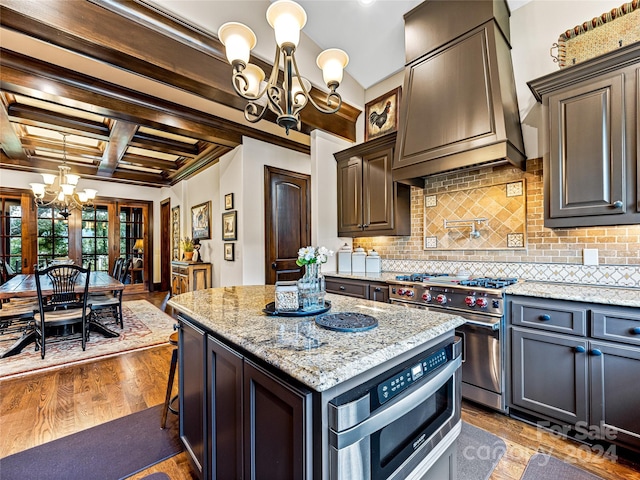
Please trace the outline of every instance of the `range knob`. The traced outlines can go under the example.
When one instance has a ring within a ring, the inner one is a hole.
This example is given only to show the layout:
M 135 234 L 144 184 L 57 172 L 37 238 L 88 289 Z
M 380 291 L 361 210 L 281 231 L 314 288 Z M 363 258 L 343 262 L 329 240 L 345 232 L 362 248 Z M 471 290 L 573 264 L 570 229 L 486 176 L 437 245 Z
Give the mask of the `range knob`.
M 409 289 L 405 291 L 405 295 L 408 297 L 413 297 L 415 293 L 414 292 L 414 291 Z
M 431 302 L 432 298 L 431 294 L 428 292 L 426 292 L 422 294 L 422 300 L 426 302 Z
M 447 303 L 447 298 L 445 294 L 441 294 L 437 295 L 436 299 L 439 304 L 444 305 Z
M 476 300 L 475 296 L 466 296 L 465 299 L 465 304 L 470 307 L 474 307 L 476 304 Z
M 404 289 L 401 288 L 397 290 L 397 294 L 401 296 L 403 296 L 405 293 L 405 289 Z
M 478 306 L 482 308 L 486 308 L 488 304 L 488 302 L 486 298 L 478 298 L 476 302 L 477 306 Z

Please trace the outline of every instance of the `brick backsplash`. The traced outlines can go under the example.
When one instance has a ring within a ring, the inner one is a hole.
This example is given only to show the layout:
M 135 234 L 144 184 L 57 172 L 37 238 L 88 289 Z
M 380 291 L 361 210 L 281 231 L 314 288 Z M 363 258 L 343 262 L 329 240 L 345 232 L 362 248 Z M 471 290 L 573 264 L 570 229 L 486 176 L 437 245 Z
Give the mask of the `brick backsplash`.
M 460 269 L 469 270 L 473 275 L 510 276 L 532 280 L 549 281 L 570 281 L 592 284 L 621 285 L 640 287 L 640 225 L 552 229 L 543 227 L 543 198 L 542 159 L 527 160 L 526 172 L 510 166 L 488 167 L 427 178 L 424 189 L 411 187 L 411 236 L 399 237 L 375 237 L 354 239 L 354 245 L 378 251 L 383 259 L 382 266 L 385 271 L 437 271 L 454 272 Z M 451 190 L 469 189 L 513 182 L 525 178 L 527 218 L 526 249 L 496 250 L 424 250 L 424 195 L 435 195 Z M 600 266 L 582 266 L 582 252 L 584 248 L 598 249 Z

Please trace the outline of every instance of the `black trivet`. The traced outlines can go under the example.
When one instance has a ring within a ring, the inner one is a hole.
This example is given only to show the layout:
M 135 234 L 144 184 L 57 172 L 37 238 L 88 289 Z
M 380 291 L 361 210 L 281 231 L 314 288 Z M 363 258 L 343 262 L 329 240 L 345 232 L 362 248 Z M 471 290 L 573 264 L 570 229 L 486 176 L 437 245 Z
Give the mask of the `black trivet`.
M 341 313 L 326 314 L 317 316 L 315 321 L 320 326 L 332 330 L 346 332 L 355 332 L 369 330 L 379 325 L 377 319 L 371 316 L 364 314 L 352 312 L 339 312 Z

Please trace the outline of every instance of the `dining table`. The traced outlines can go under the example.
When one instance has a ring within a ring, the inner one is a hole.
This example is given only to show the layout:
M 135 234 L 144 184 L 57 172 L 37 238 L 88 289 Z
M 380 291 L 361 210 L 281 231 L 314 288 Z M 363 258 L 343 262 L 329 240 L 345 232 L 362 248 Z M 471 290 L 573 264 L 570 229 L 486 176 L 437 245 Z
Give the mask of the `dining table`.
M 18 274 L 0 286 L 0 303 L 5 300 L 15 298 L 32 298 L 37 301 L 38 297 L 35 274 Z M 107 273 L 102 271 L 92 271 L 90 275 L 88 293 L 101 293 L 117 291 L 125 288 L 124 284 Z M 35 331 L 25 331 L 23 335 L 10 347 L 5 351 L 0 353 L 0 359 L 17 354 L 27 345 L 35 341 Z M 91 317 L 87 323 L 91 331 L 95 331 L 109 338 L 118 337 L 119 334 Z M 44 296 L 53 294 L 53 288 L 50 280 L 46 275 L 41 278 L 41 289 Z M 84 287 L 84 274 L 80 274 L 76 283 L 78 292 L 81 293 Z

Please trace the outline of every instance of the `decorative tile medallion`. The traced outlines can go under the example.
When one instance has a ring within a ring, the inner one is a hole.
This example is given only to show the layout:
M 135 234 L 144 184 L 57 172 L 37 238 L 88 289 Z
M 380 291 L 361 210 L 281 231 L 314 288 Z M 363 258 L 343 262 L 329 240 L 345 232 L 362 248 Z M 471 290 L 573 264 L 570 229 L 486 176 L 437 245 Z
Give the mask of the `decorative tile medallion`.
M 523 248 L 524 246 L 524 235 L 520 233 L 516 233 L 512 234 L 507 234 L 507 246 L 510 248 Z
M 437 237 L 425 237 L 425 243 L 424 247 L 425 249 L 432 248 L 437 248 Z
M 523 195 L 523 182 L 519 181 L 520 182 L 515 182 L 506 184 L 506 196 L 509 197 L 514 197 Z
M 428 195 L 424 197 L 424 206 L 427 207 L 435 207 L 437 204 L 437 196 L 435 195 Z

